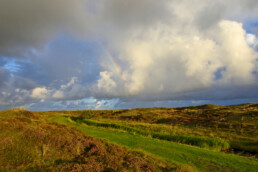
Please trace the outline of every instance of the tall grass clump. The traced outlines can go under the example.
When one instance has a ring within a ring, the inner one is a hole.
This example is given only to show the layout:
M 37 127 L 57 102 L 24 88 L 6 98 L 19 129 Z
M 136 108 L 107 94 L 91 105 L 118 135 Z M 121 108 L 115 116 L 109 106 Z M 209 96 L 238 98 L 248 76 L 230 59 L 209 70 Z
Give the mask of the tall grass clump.
M 94 116 L 94 112 L 91 110 L 86 110 L 84 111 L 83 111 L 79 117 L 81 119 L 89 119 L 93 117 Z
M 113 123 L 105 123 L 92 120 L 87 119 L 81 120 L 81 118 L 73 117 L 71 117 L 71 119 L 77 122 L 82 122 L 90 126 L 102 127 L 107 128 L 111 128 L 125 131 L 131 133 L 140 134 L 138 135 L 148 136 L 150 133 L 146 131 L 140 130 L 135 128 L 122 125 Z
M 203 148 L 205 148 L 218 151 L 228 149 L 230 146 L 228 142 L 221 139 L 213 138 L 209 138 L 193 136 L 179 135 L 174 135 L 161 133 L 155 132 L 150 132 L 123 125 L 112 123 L 107 123 L 86 119 L 82 120 L 82 118 L 75 117 L 71 117 L 71 119 L 75 121 L 80 123 L 82 122 L 90 126 L 102 127 L 107 128 L 111 128 L 120 130 L 125 131 L 129 133 L 136 134 L 144 136 L 150 136 L 157 139 L 171 141 L 186 144 Z
M 228 149 L 230 146 L 228 142 L 224 140 L 215 138 L 209 138 L 193 136 L 177 135 L 173 135 L 158 133 L 155 132 L 150 135 L 154 138 L 159 138 L 157 139 L 172 141 L 181 143 L 191 145 L 214 150 L 219 151 Z

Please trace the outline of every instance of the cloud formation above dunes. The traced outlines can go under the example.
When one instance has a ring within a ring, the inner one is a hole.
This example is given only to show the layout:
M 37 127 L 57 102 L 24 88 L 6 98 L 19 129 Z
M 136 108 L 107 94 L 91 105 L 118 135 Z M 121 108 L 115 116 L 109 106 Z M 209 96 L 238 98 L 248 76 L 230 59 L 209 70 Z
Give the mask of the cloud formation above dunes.
M 223 86 L 240 85 L 244 84 L 247 85 L 255 83 L 256 79 L 255 73 L 255 62 L 257 58 L 257 54 L 253 49 L 249 47 L 245 39 L 245 32 L 242 28 L 242 25 L 236 22 L 228 21 L 222 21 L 205 34 L 199 33 L 193 29 L 185 35 L 178 33 L 179 31 L 170 27 L 161 25 L 154 29 L 146 30 L 127 40 L 119 49 L 120 53 L 118 57 L 124 62 L 126 67 L 122 67 L 121 78 L 117 77 L 116 71 L 106 71 L 98 82 L 98 88 L 105 90 L 116 96 L 119 85 L 114 83 L 119 83 L 119 80 L 123 80 L 125 89 L 129 95 L 152 94 L 156 96 L 160 94 L 180 93 L 188 91 L 193 91 L 207 88 L 219 85 Z
M 257 49 L 258 11 L 258 4 L 257 0 L 237 1 L 227 0 L 223 1 L 199 0 L 188 1 L 148 0 L 137 1 L 133 0 L 112 0 L 108 1 L 104 0 L 55 1 L 11 0 L 0 2 L 0 96 L 0 104 L 5 106 L 12 105 L 19 105 L 52 101 L 75 101 L 92 97 L 99 100 L 118 99 L 124 102 L 136 101 L 199 100 L 217 100 L 258 98 L 258 56 Z

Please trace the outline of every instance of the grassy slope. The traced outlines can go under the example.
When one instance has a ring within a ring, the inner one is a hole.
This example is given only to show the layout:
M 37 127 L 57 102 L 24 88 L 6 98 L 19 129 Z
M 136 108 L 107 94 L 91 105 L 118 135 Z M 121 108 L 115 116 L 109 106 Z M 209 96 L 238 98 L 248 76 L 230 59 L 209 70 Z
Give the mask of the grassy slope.
M 174 169 L 180 166 L 182 170 L 190 171 L 196 169 L 203 171 L 258 171 L 257 160 L 223 153 L 216 152 L 166 141 L 159 140 L 115 131 L 111 128 L 106 128 L 90 127 L 86 125 L 81 125 L 68 120 L 63 116 L 80 116 L 86 119 L 91 119 L 99 121 L 103 123 L 115 123 L 116 125 L 129 127 L 146 132 L 156 132 L 164 134 L 185 136 L 186 135 L 225 139 L 230 142 L 231 147 L 252 152 L 258 152 L 258 129 L 258 103 L 232 106 L 226 106 L 208 105 L 178 108 L 157 108 L 124 110 L 80 111 L 31 112 L 18 110 L 4 111 L 0 111 L 0 171 L 7 170 L 23 170 L 28 169 L 36 171 L 42 170 L 65 171 L 69 171 L 73 170 L 82 171 L 93 169 L 111 170 L 112 169 L 121 170 L 126 168 L 145 171 L 142 169 L 153 171 Z M 87 133 L 89 135 L 107 140 L 110 142 L 130 148 L 134 150 L 143 150 L 145 154 L 127 150 L 116 145 L 109 144 L 105 141 L 94 139 L 66 126 L 47 122 L 50 117 L 61 123 L 72 126 Z M 163 161 L 157 159 L 162 158 L 170 162 L 170 166 Z M 156 158 L 146 155 L 150 154 Z
M 46 119 L 50 113 L 39 113 L 20 110 L 10 110 L 8 111 L 0 111 L 0 171 L 128 171 L 163 171 L 176 169 L 176 165 L 168 164 L 164 161 L 156 159 L 145 154 L 129 150 L 102 140 L 93 138 L 85 135 L 83 132 L 73 129 L 68 126 L 55 123 L 49 123 Z
M 69 112 L 73 115 L 84 117 L 86 119 L 91 119 L 108 123 L 113 123 L 130 126 L 140 130 L 144 130 L 150 132 L 156 132 L 174 135 L 188 135 L 224 139 L 230 142 L 231 148 L 240 150 L 241 151 L 249 152 L 258 154 L 258 113 L 258 103 L 251 104 L 246 104 L 231 106 L 207 105 L 177 108 L 156 108 L 123 110 L 95 111 L 75 111 Z
M 211 151 L 193 147 L 175 143 L 171 142 L 165 141 L 133 135 L 127 133 L 123 133 L 94 127 L 90 127 L 85 125 L 80 125 L 69 120 L 65 117 L 56 117 L 51 119 L 57 122 L 71 126 L 76 128 L 92 136 L 107 140 L 113 143 L 128 147 L 132 149 L 142 150 L 172 162 L 180 164 L 181 163 L 196 167 L 200 170 L 209 171 L 234 171 L 232 170 L 241 171 L 257 171 L 258 167 L 258 161 L 251 159 L 234 155 L 216 152 Z
M 118 130 L 140 135 L 145 136 L 151 136 L 152 138 L 156 138 L 162 140 L 172 141 L 181 143 L 200 147 L 218 151 L 225 150 L 229 148 L 229 144 L 225 141 L 221 139 L 202 137 L 194 136 L 184 135 L 166 134 L 158 132 L 152 132 L 135 128 L 136 127 L 131 127 L 126 124 L 121 125 L 121 124 L 116 123 L 112 122 L 102 122 L 86 119 L 81 119 L 77 117 L 71 117 L 71 119 L 75 121 L 80 123 L 84 123 L 90 126 L 102 127 L 107 128 L 117 129 Z

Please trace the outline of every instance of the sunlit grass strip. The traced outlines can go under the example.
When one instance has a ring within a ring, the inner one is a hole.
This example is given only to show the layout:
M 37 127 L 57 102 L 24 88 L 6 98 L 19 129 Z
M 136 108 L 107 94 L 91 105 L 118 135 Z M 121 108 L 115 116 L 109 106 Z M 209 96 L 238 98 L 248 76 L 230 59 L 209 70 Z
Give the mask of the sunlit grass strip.
M 146 131 L 140 130 L 135 128 L 122 125 L 113 123 L 107 123 L 95 121 L 86 119 L 82 120 L 75 117 L 71 117 L 71 119 L 77 122 L 82 122 L 90 126 L 95 126 L 99 127 L 112 128 L 121 130 L 131 133 L 133 133 L 145 136 L 149 136 L 150 134 L 151 133 Z
M 209 138 L 200 137 L 194 136 L 189 136 L 175 135 L 171 135 L 160 133 L 151 133 L 151 136 L 154 138 L 159 138 L 157 139 L 172 141 L 181 143 L 190 145 L 197 146 L 202 148 L 206 148 L 218 151 L 226 149 L 228 149 L 230 146 L 228 142 L 221 139 Z
M 225 153 L 212 151 L 182 144 L 178 144 L 177 142 L 171 142 L 163 140 L 140 136 L 141 135 L 133 135 L 129 133 L 125 133 L 94 126 L 80 125 L 85 123 L 78 123 L 72 122 L 66 117 L 56 117 L 51 119 L 52 122 L 56 122 L 73 127 L 84 132 L 88 135 L 98 138 L 103 139 L 116 144 L 127 147 L 133 150 L 142 150 L 147 153 L 156 157 L 158 157 L 173 163 L 174 164 L 186 164 L 192 167 L 197 167 L 199 171 L 251 171 L 256 172 L 258 168 L 258 161 L 253 159 Z M 184 171 L 192 171 L 191 170 L 181 170 Z
M 111 128 L 120 130 L 125 131 L 132 134 L 136 134 L 144 136 L 150 136 L 153 138 L 157 138 L 157 139 L 170 141 L 177 142 L 194 146 L 198 146 L 198 147 L 210 149 L 218 151 L 225 149 L 228 149 L 230 146 L 228 142 L 221 139 L 209 138 L 193 136 L 177 135 L 173 135 L 155 132 L 150 132 L 142 130 L 127 126 L 113 123 L 107 123 L 86 119 L 82 119 L 84 120 L 74 117 L 71 119 L 77 122 L 82 122 L 90 126 L 102 127 L 107 128 Z

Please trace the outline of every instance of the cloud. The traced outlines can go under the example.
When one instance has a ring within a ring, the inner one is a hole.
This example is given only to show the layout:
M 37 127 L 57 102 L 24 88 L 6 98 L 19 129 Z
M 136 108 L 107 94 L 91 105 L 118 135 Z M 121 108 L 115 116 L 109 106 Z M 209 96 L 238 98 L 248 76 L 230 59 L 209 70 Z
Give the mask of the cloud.
M 72 77 L 70 81 L 67 83 L 62 85 L 58 88 L 48 87 L 50 88 L 40 87 L 34 88 L 31 92 L 31 97 L 35 99 L 42 100 L 70 100 L 83 98 L 88 96 L 88 88 L 79 84 L 77 78 L 78 77 Z
M 0 85 L 0 92 L 5 93 L 0 98 L 0 104 L 11 105 L 11 104 L 19 106 L 23 104 L 28 104 L 40 101 L 44 99 L 45 101 L 72 100 L 78 99 L 86 97 L 90 94 L 87 87 L 89 84 L 95 80 L 99 72 L 98 55 L 99 48 L 94 45 L 96 44 L 82 42 L 74 39 L 59 38 L 59 39 L 49 43 L 45 50 L 36 54 L 28 59 L 16 58 L 0 58 L 0 78 L 1 76 Z M 42 94 L 37 94 L 37 88 L 44 88 L 47 90 Z M 19 70 L 11 70 L 9 63 L 13 66 L 19 66 Z M 14 91 L 17 89 L 21 90 L 18 92 Z
M 69 110 L 73 109 L 78 110 L 93 109 L 97 110 L 104 109 L 114 109 L 118 108 L 115 106 L 121 103 L 120 102 L 118 99 L 108 100 L 97 100 L 91 97 L 90 97 L 86 99 L 77 100 L 73 101 L 43 101 L 45 102 L 42 101 L 38 103 L 31 104 L 26 108 L 33 110 L 41 111 L 52 110 Z
M 114 24 L 118 27 L 122 29 L 125 29 L 135 27 L 139 27 L 139 25 L 143 26 L 152 24 L 153 22 L 157 22 L 168 21 L 171 16 L 170 8 L 168 7 L 169 3 L 169 1 L 165 0 L 155 1 L 157 0 L 144 0 L 140 1 L 132 0 L 126 0 L 122 1 L 118 0 L 111 0 L 109 1 L 103 1 L 103 7 L 101 10 L 100 14 L 102 18 L 106 18 L 101 22 L 106 21 L 106 23 L 104 24 L 110 25 L 114 25 Z
M 6 68 L 0 67 L 0 79 L 1 77 L 0 84 L 0 88 L 4 87 L 5 85 L 6 87 L 6 84 L 10 77 L 8 70 Z
M 149 97 L 162 99 L 163 95 L 167 98 L 167 95 L 171 95 L 171 99 L 176 94 L 206 89 L 215 86 L 221 86 L 246 85 L 257 84 L 256 77 L 253 73 L 256 69 L 255 61 L 258 57 L 256 52 L 248 45 L 245 39 L 245 32 L 242 27 L 242 24 L 238 22 L 223 20 L 204 34 L 200 33 L 192 26 L 187 35 L 180 33 L 177 27 L 172 27 L 169 25 L 156 25 L 155 29 L 151 28 L 134 34 L 118 47 L 120 54 L 116 57 L 126 65 L 121 66 L 121 73 L 122 77 L 117 77 L 118 74 L 114 71 L 106 71 L 101 73 L 97 88 L 97 93 L 108 92 L 110 97 L 124 97 L 128 96 L 145 97 Z M 122 79 L 127 92 L 121 92 L 118 96 L 118 91 L 124 89 L 118 89 L 118 85 L 122 88 L 123 84 L 117 85 Z M 217 79 L 215 74 L 222 68 L 226 69 L 221 72 L 221 78 Z
M 42 87 L 38 87 L 32 90 L 32 95 L 31 96 L 32 98 L 43 99 L 47 96 L 48 90 L 46 88 Z
M 68 107 L 75 108 L 81 102 L 75 102 L 90 97 L 97 98 L 93 108 L 100 108 L 107 107 L 106 99 L 117 99 L 128 102 L 135 100 L 139 101 L 192 100 L 209 100 L 245 98 L 255 98 L 258 84 L 258 74 L 257 33 L 249 33 L 257 27 L 254 23 L 258 22 L 258 2 L 254 0 L 227 0 L 223 1 L 201 0 L 171 0 L 143 0 L 139 1 L 133 0 L 101 0 L 55 1 L 12 0 L 0 2 L 0 95 L 0 104 L 5 105 L 15 104 L 19 105 L 41 102 L 42 106 L 50 106 L 48 102 L 57 102 L 56 107 Z M 61 101 L 74 101 L 67 104 Z M 110 106 L 115 106 L 111 102 Z
M 221 20 L 226 19 L 234 20 L 238 22 L 243 22 L 247 20 L 257 20 L 258 18 L 257 11 L 258 13 L 258 2 L 255 0 L 251 0 L 241 1 L 242 0 L 231 1 L 233 0 L 215 1 L 210 0 L 206 1 L 202 1 L 201 5 L 199 5 L 200 0 L 197 0 L 196 5 L 201 6 L 200 10 L 197 14 L 196 21 L 201 29 L 206 29 L 213 26 Z
M 51 0 L 40 1 L 28 0 L 21 1 L 17 0 L 5 1 L 5 0 L 0 2 L 0 26 L 1 24 L 0 33 L 0 54 L 7 56 L 26 56 L 26 54 L 33 54 L 33 50 L 38 48 L 42 48 L 47 41 L 51 40 L 57 36 L 61 32 L 68 32 L 79 33 L 83 30 L 87 30 L 88 26 L 87 22 L 88 22 L 85 6 L 86 1 L 74 1 L 64 0 L 66 1 L 58 0 L 53 1 Z
M 258 37 L 257 39 L 256 35 L 252 34 L 247 34 L 246 36 L 246 40 L 249 46 L 256 50 L 257 52 L 258 50 Z
M 188 1 L 184 0 L 180 1 L 174 0 L 173 1 L 163 0 L 158 1 L 152 0 L 144 0 L 140 1 L 132 0 L 112 0 L 108 1 L 104 0 L 98 0 L 94 1 L 86 0 L 71 1 L 65 0 L 66 1 L 58 0 L 54 1 L 48 0 L 43 1 L 25 0 L 23 1 L 15 0 L 9 1 L 0 1 L 0 54 L 7 56 L 31 56 L 39 48 L 43 48 L 47 42 L 56 38 L 61 34 L 69 34 L 82 39 L 89 38 L 94 39 L 99 36 L 102 38 L 112 37 L 112 39 L 119 39 L 120 36 L 131 34 L 134 29 L 143 29 L 147 27 L 152 27 L 159 23 L 168 23 L 174 25 L 185 23 L 186 24 L 197 24 L 202 27 L 206 28 L 226 18 L 239 20 L 238 23 L 248 19 L 258 19 L 257 11 L 258 9 L 256 0 L 236 1 L 228 0 L 223 1 L 201 0 Z

